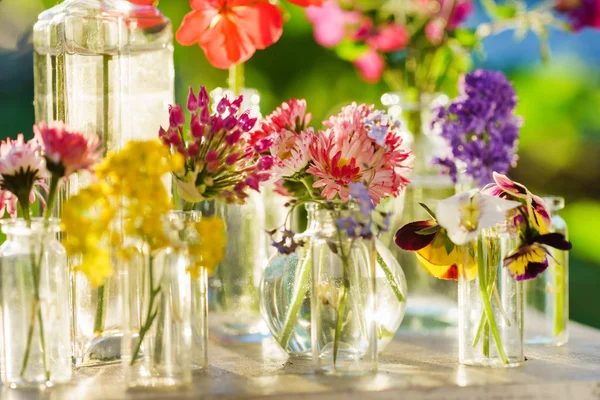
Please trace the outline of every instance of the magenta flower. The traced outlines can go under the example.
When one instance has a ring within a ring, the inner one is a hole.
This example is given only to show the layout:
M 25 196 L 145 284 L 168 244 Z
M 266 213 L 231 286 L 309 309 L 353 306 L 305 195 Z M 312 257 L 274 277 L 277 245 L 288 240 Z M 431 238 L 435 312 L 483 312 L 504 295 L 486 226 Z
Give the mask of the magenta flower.
M 588 27 L 595 29 L 600 29 L 600 0 L 556 0 L 555 9 L 566 16 L 576 32 Z
M 314 27 L 314 31 L 315 41 L 322 46 L 327 47 L 333 47 L 337 45 L 349 34 L 351 27 L 356 26 L 360 23 L 361 19 L 360 13 L 356 11 L 348 11 L 341 9 L 337 1 L 333 0 L 323 3 L 320 7 L 312 6 L 306 8 L 306 15 L 308 20 Z
M 387 23 L 373 29 L 366 41 L 367 44 L 373 49 L 386 53 L 395 51 L 399 51 L 405 48 L 409 40 L 409 35 L 408 31 L 404 26 L 392 23 Z
M 73 173 L 85 170 L 91 170 L 93 166 L 99 162 L 102 156 L 101 141 L 99 137 L 95 134 L 85 135 L 82 133 L 71 129 L 62 122 L 58 121 L 52 122 L 48 125 L 43 121 L 38 125 L 33 127 L 36 139 L 42 144 L 47 169 L 50 173 L 59 178 L 63 177 L 67 178 Z
M 382 56 L 375 49 L 370 49 L 363 54 L 356 60 L 354 62 L 355 67 L 357 68 L 361 76 L 366 82 L 371 83 L 375 83 L 379 81 L 385 69 L 385 62 Z
M 34 201 L 37 193 L 36 186 L 45 187 L 44 176 L 46 172 L 45 161 L 41 153 L 41 149 L 39 144 L 35 139 L 25 142 L 23 134 L 19 134 L 16 141 L 9 138 L 0 145 L 0 188 L 5 191 L 11 194 L 3 193 L 2 200 L 10 215 L 15 215 L 15 203 L 19 204 L 25 214 L 22 216 L 29 220 L 29 203 Z

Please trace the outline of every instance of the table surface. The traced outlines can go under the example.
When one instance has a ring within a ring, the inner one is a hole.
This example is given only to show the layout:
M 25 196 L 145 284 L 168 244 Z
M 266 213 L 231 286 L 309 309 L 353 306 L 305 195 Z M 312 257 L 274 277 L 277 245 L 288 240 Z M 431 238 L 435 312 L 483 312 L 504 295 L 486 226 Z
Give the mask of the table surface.
M 378 373 L 360 377 L 335 377 L 312 374 L 310 360 L 289 360 L 271 338 L 259 344 L 224 343 L 210 342 L 210 365 L 208 370 L 195 373 L 193 388 L 176 391 L 126 391 L 118 365 L 98 368 L 84 368 L 75 372 L 74 381 L 68 385 L 51 389 L 41 393 L 3 388 L 2 398 L 11 400 L 48 399 L 233 399 L 376 399 L 429 400 L 512 399 L 577 400 L 600 399 L 600 331 L 572 323 L 570 327 L 570 343 L 562 347 L 526 347 L 526 361 L 522 367 L 507 369 L 476 368 L 459 366 L 457 360 L 457 341 L 454 334 L 445 333 L 420 334 L 400 331 L 381 356 Z

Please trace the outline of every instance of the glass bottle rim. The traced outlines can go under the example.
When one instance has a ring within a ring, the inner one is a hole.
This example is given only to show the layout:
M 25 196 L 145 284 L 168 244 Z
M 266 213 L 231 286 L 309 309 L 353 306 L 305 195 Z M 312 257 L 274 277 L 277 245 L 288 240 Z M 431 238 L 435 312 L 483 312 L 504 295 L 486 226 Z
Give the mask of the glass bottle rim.
M 561 196 L 547 195 L 549 196 L 542 196 L 542 199 L 550 211 L 557 211 L 565 208 L 565 198 Z
M 2 232 L 8 235 L 18 236 L 39 235 L 57 233 L 62 232 L 60 221 L 60 219 L 55 218 L 51 218 L 48 220 L 41 218 L 32 218 L 31 223 L 27 222 L 24 218 L 8 219 L 0 221 L 0 225 Z
M 170 210 L 165 217 L 167 221 L 172 222 L 179 222 L 177 221 L 186 222 L 198 222 L 202 219 L 203 215 L 202 211 L 196 210 Z

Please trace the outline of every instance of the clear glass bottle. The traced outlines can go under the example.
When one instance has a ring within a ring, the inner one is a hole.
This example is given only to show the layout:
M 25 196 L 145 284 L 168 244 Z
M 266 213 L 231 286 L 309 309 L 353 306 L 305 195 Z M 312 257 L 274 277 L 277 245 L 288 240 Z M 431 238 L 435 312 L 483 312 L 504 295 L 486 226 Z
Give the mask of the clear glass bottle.
M 311 335 L 311 292 L 310 288 L 311 272 L 311 239 L 317 232 L 319 225 L 316 219 L 317 204 L 306 204 L 308 229 L 295 238 L 306 243 L 290 255 L 277 254 L 271 258 L 264 272 L 260 288 L 261 313 L 272 335 L 283 350 L 292 357 L 301 358 L 312 358 Z M 380 241 L 376 240 L 377 263 L 376 268 L 377 300 L 377 340 L 378 352 L 382 352 L 387 344 L 391 342 L 403 319 L 406 303 L 407 287 L 402 269 L 388 249 Z
M 181 241 L 183 245 L 187 246 L 190 259 L 190 273 L 192 302 L 191 307 L 192 355 L 192 369 L 202 369 L 208 366 L 208 272 L 202 265 L 202 259 L 194 254 L 191 248 L 202 245 L 198 232 L 195 225 L 201 221 L 202 216 L 202 212 L 198 211 L 173 211 L 169 213 L 168 218 L 172 229 L 176 234 L 177 238 L 175 240 Z
M 549 265 L 545 272 L 532 280 L 526 281 L 525 285 L 526 297 L 526 306 L 525 343 L 530 344 L 552 345 L 559 346 L 568 343 L 569 301 L 569 252 L 547 247 L 550 252 Z M 568 239 L 568 231 L 566 223 L 559 213 L 565 206 L 564 198 L 552 196 L 542 198 L 550 210 L 552 221 L 552 232 L 562 233 Z
M 191 310 L 192 300 L 190 275 L 188 271 L 190 260 L 186 248 L 172 246 L 154 253 L 142 245 L 137 252 L 132 252 L 124 267 L 127 271 L 123 272 L 124 278 L 122 317 L 124 322 L 122 346 L 122 362 L 126 384 L 130 387 L 173 387 L 190 385 L 192 381 L 192 341 Z M 137 269 L 142 271 L 141 282 L 137 283 L 128 281 L 133 276 L 138 276 L 131 272 Z M 142 313 L 138 316 L 129 311 L 139 309 Z
M 311 337 L 313 360 L 317 373 L 343 375 L 362 374 L 376 371 L 378 358 L 377 343 L 377 322 L 375 316 L 378 309 L 376 291 L 376 254 L 374 239 L 351 238 L 336 226 L 336 220 L 341 217 L 348 217 L 354 210 L 318 210 L 316 214 L 316 229 L 311 241 L 312 276 L 311 283 Z
M 107 151 L 121 148 L 128 140 L 155 139 L 160 125 L 168 125 L 168 105 L 174 102 L 174 68 L 173 61 L 172 28 L 170 21 L 152 6 L 136 5 L 125 0 L 65 0 L 60 4 L 41 13 L 33 30 L 34 60 L 34 101 L 36 122 L 60 120 L 85 133 L 95 133 L 101 137 Z M 75 192 L 89 183 L 81 177 L 74 177 L 70 183 L 70 191 Z
M 266 218 L 265 202 L 262 194 L 251 191 L 244 205 L 214 203 L 206 215 L 216 214 L 224 220 L 227 231 L 227 244 L 225 258 L 219 265 L 214 274 L 209 280 L 209 289 L 210 329 L 213 334 L 223 339 L 247 342 L 259 342 L 268 335 L 269 331 L 260 314 L 259 307 L 259 285 L 263 271 L 267 264 L 270 250 L 265 238 Z M 255 89 L 241 88 L 238 92 L 244 96 L 241 110 L 250 110 L 250 116 L 260 118 L 260 95 Z M 210 93 L 212 106 L 216 107 L 223 96 L 234 98 L 234 92 L 230 89 L 217 88 Z
M 3 327 L 2 335 L 4 352 L 3 381 L 4 385 L 12 387 L 31 387 L 49 386 L 69 382 L 72 373 L 69 310 L 68 273 L 66 251 L 56 238 L 61 224 L 56 220 L 45 221 L 35 218 L 30 224 L 23 219 L 2 221 L 2 230 L 8 237 L 0 248 L 2 288 L 1 292 Z
M 444 94 L 432 95 L 422 95 L 419 100 L 406 91 L 404 93 L 387 93 L 382 96 L 381 100 L 392 116 L 401 120 L 403 129 L 402 134 L 405 148 L 410 148 L 415 156 L 413 170 L 410 177 L 411 182 L 402 196 L 397 198 L 389 210 L 394 212 L 390 227 L 390 234 L 382 238 L 395 256 L 404 270 L 410 290 L 410 300 L 406 312 L 406 317 L 401 329 L 420 331 L 436 329 L 454 329 L 458 322 L 457 315 L 455 282 L 434 278 L 419 265 L 415 253 L 401 250 L 393 242 L 393 234 L 406 223 L 430 218 L 419 203 L 431 204 L 438 200 L 447 198 L 455 194 L 457 189 L 450 177 L 441 175 L 439 170 L 432 165 L 432 160 L 436 157 L 443 157 L 449 150 L 445 142 L 430 126 L 435 108 L 447 104 L 449 98 Z
M 477 240 L 463 247 L 464 262 L 459 275 L 458 292 L 459 324 L 458 328 L 459 344 L 459 362 L 464 365 L 491 367 L 513 367 L 524 363 L 523 342 L 523 324 L 524 300 L 523 283 L 517 281 L 510 276 L 508 269 L 502 265 L 505 257 L 515 251 L 520 242 L 518 232 L 508 224 L 502 224 L 482 231 Z

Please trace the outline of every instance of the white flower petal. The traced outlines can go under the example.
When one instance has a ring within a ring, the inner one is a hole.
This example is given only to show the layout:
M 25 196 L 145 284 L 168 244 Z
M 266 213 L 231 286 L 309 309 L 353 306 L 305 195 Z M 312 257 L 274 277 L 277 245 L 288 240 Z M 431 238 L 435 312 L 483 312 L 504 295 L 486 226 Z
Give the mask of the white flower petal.
M 478 224 L 478 230 L 488 228 L 502 222 L 506 219 L 506 215 L 508 211 L 521 205 L 521 203 L 519 202 L 507 200 L 480 193 L 472 200 L 478 203 L 480 210 L 480 214 Z

